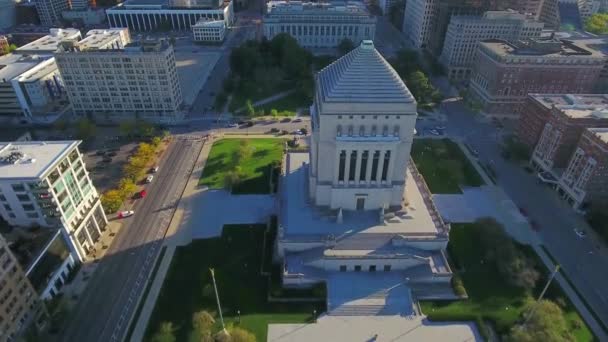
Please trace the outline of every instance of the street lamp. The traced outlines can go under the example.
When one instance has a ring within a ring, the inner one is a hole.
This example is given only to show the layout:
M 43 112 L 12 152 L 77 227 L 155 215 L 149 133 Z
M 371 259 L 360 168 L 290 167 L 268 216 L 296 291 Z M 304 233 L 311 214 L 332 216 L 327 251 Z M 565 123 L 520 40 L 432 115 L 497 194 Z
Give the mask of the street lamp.
M 241 321 L 240 310 L 237 310 L 237 323 L 241 324 L 240 323 Z
M 316 324 L 317 320 L 317 312 L 315 308 L 313 311 L 313 320 Z
M 218 310 L 222 327 L 222 331 L 227 334 L 227 332 L 225 328 L 220 302 L 218 293 L 214 274 L 214 270 L 215 269 L 211 268 L 209 269 L 211 274 L 214 288 Z

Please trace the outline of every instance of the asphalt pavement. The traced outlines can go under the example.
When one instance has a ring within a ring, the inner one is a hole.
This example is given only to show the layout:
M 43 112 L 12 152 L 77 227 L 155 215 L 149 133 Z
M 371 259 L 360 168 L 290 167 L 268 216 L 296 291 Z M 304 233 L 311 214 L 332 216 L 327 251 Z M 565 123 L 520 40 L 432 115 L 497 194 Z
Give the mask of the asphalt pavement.
M 159 252 L 161 244 L 175 209 L 202 146 L 201 140 L 187 140 L 178 138 L 170 144 L 159 164 L 160 168 L 153 182 L 146 188 L 147 196 L 134 206 L 135 215 L 123 220 L 123 225 L 96 271 L 92 276 L 87 287 L 70 316 L 67 326 L 58 340 L 62 341 L 113 342 L 122 341 L 127 330 L 129 321 Z

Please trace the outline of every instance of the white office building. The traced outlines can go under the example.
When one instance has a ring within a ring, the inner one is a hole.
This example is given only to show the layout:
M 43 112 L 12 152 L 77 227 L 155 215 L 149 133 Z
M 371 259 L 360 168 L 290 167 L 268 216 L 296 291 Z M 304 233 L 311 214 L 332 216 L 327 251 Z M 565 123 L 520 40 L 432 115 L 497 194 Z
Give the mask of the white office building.
M 62 17 L 62 12 L 70 9 L 70 4 L 68 0 L 37 0 L 35 3 L 38 14 L 42 25 L 51 26 L 60 25 Z
M 467 80 L 470 76 L 473 65 L 472 65 L 479 42 L 486 39 L 501 39 L 509 41 L 514 41 L 540 37 L 544 24 L 513 11 L 490 11 L 481 16 L 453 16 L 449 23 L 442 51 L 439 60 L 446 67 L 449 79 L 454 80 Z
M 449 225 L 443 222 L 434 205 L 428 187 L 409 158 L 417 115 L 415 100 L 397 73 L 374 47 L 373 42 L 365 40 L 360 46 L 320 71 L 316 78 L 316 92 L 311 111 L 312 132 L 309 153 L 287 153 L 281 182 L 277 258 L 283 262 L 283 285 L 287 287 L 305 287 L 327 281 L 329 315 L 409 315 L 413 313 L 413 300 L 418 290 L 429 285 L 449 291 L 452 274 L 444 253 L 448 240 Z
M 226 26 L 224 20 L 199 20 L 193 27 L 192 25 L 192 30 L 194 41 L 201 42 L 221 42 L 225 39 L 226 33 Z
M 52 56 L 62 40 L 80 40 L 82 37 L 81 33 L 78 29 L 66 28 L 68 29 L 56 28 L 51 28 L 48 35 L 42 37 L 20 47 L 14 51 L 15 54 L 30 55 L 47 55 Z
M 403 27 L 402 31 L 411 44 L 416 48 L 425 48 L 429 43 L 432 31 L 432 27 L 435 23 L 435 19 L 438 9 L 438 0 L 407 0 L 404 14 Z
M 287 33 L 297 40 L 301 46 L 311 48 L 334 48 L 345 38 L 351 40 L 356 46 L 364 40 L 373 40 L 375 35 L 376 17 L 370 14 L 362 2 L 338 1 L 323 3 L 292 1 L 268 1 L 267 6 L 267 12 L 263 18 L 264 26 L 264 35 L 269 40 L 282 33 Z
M 181 118 L 182 95 L 177 73 L 174 50 L 167 40 L 142 41 L 125 45 L 120 35 L 111 36 L 102 34 L 88 36 L 80 42 L 65 42 L 55 55 L 56 61 L 64 82 L 74 114 L 81 116 L 93 115 L 99 120 L 113 122 L 135 117 L 157 122 L 171 122 Z
M 107 225 L 107 219 L 101 205 L 98 194 L 90 179 L 78 147 L 81 141 L 53 141 L 49 142 L 24 142 L 0 143 L 0 214 L 10 225 L 26 227 L 36 226 L 54 228 L 59 228 L 68 243 L 71 252 L 79 261 L 83 261 Z
M 153 31 L 161 28 L 182 31 L 190 31 L 192 27 L 201 19 L 208 20 L 224 20 L 226 27 L 232 27 L 234 20 L 233 1 L 226 1 L 222 3 L 220 7 L 215 8 L 183 7 L 174 7 L 166 0 L 128 0 L 106 10 L 109 27 L 127 27 L 131 30 L 136 31 Z

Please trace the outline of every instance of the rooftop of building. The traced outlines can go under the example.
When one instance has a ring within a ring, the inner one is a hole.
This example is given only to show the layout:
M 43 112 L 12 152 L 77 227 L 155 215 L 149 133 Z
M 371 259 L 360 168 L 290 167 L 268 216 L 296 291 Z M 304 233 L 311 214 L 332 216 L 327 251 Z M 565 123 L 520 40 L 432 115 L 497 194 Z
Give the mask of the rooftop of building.
M 321 70 L 317 75 L 317 83 L 322 102 L 357 103 L 399 103 L 408 104 L 415 103 L 414 98 L 405 84 L 398 74 L 376 49 L 372 41 L 364 40 L 361 45 Z
M 285 13 L 306 15 L 314 12 L 316 14 L 326 13 L 335 15 L 340 14 L 371 16 L 371 15 L 363 3 L 355 1 L 341 1 L 319 2 L 295 1 L 268 1 L 267 6 L 268 14 L 280 14 Z
M 545 57 L 562 58 L 577 56 L 580 57 L 605 57 L 602 52 L 587 48 L 582 44 L 577 41 L 562 40 L 553 38 L 547 39 L 530 39 L 525 41 L 509 42 L 499 39 L 491 39 L 480 42 L 480 48 L 488 50 L 500 56 L 515 56 L 523 58 L 528 57 L 536 57 L 541 56 Z
M 600 139 L 603 143 L 608 144 L 608 128 L 588 128 L 587 130 Z
M 19 53 L 23 54 L 28 53 L 47 53 L 52 54 L 57 48 L 60 42 L 65 39 L 80 39 L 81 35 L 80 31 L 76 29 L 67 28 L 69 29 L 51 28 L 49 34 L 32 42 L 18 48 L 14 53 Z
M 379 234 L 398 234 L 405 238 L 432 238 L 440 234 L 445 234 L 443 223 L 439 221 L 438 215 L 432 215 L 432 210 L 427 207 L 422 194 L 425 189 L 421 189 L 409 170 L 404 195 L 408 203 L 402 214 L 386 215 L 384 222 L 380 221 L 380 211 L 343 211 L 343 223 L 338 223 L 337 218 L 339 214 L 334 211 L 316 207 L 309 202 L 308 193 L 305 188 L 307 183 L 307 169 L 305 165 L 309 165 L 309 155 L 305 153 L 289 153 L 287 160 L 286 173 L 284 177 L 281 204 L 281 221 L 286 239 L 325 236 L 343 237 L 347 235 L 372 233 Z
M 51 73 L 56 71 L 57 67 L 55 63 L 53 57 L 53 61 L 49 61 L 49 63 L 40 63 L 36 66 L 35 66 L 21 74 L 19 78 L 19 82 L 35 82 Z
M 171 48 L 171 44 L 166 39 L 146 39 L 138 41 L 132 41 L 125 45 L 122 49 L 116 45 L 111 48 L 107 48 L 101 49 L 93 47 L 85 43 L 84 45 L 80 42 L 66 41 L 62 42 L 61 48 L 57 52 L 58 54 L 81 53 L 109 53 L 113 54 L 122 53 L 126 54 L 133 53 L 137 53 L 160 52 Z M 106 43 L 117 38 L 114 37 L 108 40 L 104 39 Z M 97 42 L 94 46 L 101 47 L 101 42 Z
M 200 18 L 193 27 L 220 27 L 225 25 L 225 21 L 221 20 L 207 20 L 203 18 Z
M 80 144 L 80 141 L 28 141 L 26 142 L 0 142 L 0 180 L 23 179 L 41 179 L 45 172 L 57 164 L 67 153 Z
M 547 108 L 556 108 L 569 117 L 575 119 L 608 119 L 608 94 L 529 94 L 533 99 Z
M 109 29 L 97 29 L 88 31 L 86 35 L 83 39 L 78 42 L 78 46 L 82 49 L 89 49 L 93 50 L 107 47 L 111 43 L 121 39 L 121 35 L 125 34 L 128 34 L 128 28 L 111 28 Z
M 116 10 L 139 10 L 137 9 L 145 10 L 174 9 L 179 10 L 198 11 L 222 10 L 230 4 L 231 0 L 224 0 L 219 8 L 197 7 L 178 7 L 170 5 L 170 0 L 127 0 L 121 3 L 120 3 L 115 6 L 108 9 L 109 11 Z
M 0 56 L 0 82 L 7 82 L 12 79 L 35 67 L 35 66 L 52 57 L 49 55 L 44 56 L 32 55 L 28 55 L 26 56 L 18 54 L 7 54 L 9 55 Z
M 37 227 L 29 229 L 18 228 L 14 227 L 8 232 L 3 232 L 3 236 L 6 240 L 11 250 L 19 262 L 27 273 L 28 270 L 49 244 L 60 233 L 58 229 L 43 228 Z
M 523 21 L 534 22 L 532 18 L 520 13 L 513 10 L 506 10 L 504 11 L 488 11 L 480 15 L 456 15 L 451 18 L 450 23 L 460 21 L 473 21 L 477 22 L 482 21 L 486 22 L 489 21 L 508 21 L 519 22 Z M 540 26 L 543 24 L 539 22 Z

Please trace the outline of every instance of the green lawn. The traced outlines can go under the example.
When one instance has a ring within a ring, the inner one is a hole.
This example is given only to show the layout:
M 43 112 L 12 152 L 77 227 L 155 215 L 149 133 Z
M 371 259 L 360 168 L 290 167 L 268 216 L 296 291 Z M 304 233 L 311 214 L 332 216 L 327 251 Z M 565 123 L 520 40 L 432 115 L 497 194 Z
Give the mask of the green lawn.
M 217 313 L 214 295 L 206 296 L 202 293 L 205 285 L 211 284 L 209 268 L 214 268 L 220 298 L 226 323 L 237 324 L 236 311 L 241 310 L 241 327 L 254 333 L 258 342 L 266 341 L 268 323 L 301 323 L 309 321 L 315 308 L 320 313 L 326 309 L 320 303 L 318 307 L 308 303 L 270 303 L 266 301 L 268 288 L 268 277 L 260 275 L 265 225 L 226 225 L 221 237 L 194 241 L 189 245 L 178 248 L 175 254 L 147 328 L 146 342 L 162 322 L 167 321 L 172 322 L 177 327 L 176 336 L 177 341 L 186 341 L 191 328 L 191 317 L 194 312 L 201 310 Z
M 415 139 L 412 146 L 412 150 L 411 154 L 418 169 L 425 179 L 432 193 L 445 193 L 450 194 L 457 193 L 461 193 L 461 186 L 470 186 L 474 187 L 483 185 L 484 183 L 481 177 L 468 160 L 458 145 L 449 139 Z
M 284 140 L 268 138 L 270 139 L 249 139 L 253 152 L 251 157 L 241 162 L 239 166 L 241 167 L 241 182 L 232 189 L 233 194 L 263 194 L 270 193 L 270 188 L 269 179 L 273 162 L 280 161 L 282 157 L 282 151 Z M 230 166 L 232 155 L 238 151 L 239 145 L 242 139 L 223 139 L 213 144 L 199 184 L 208 186 L 215 189 L 225 188 L 225 175 L 230 170 Z
M 264 111 L 266 115 L 270 115 L 272 109 L 276 109 L 280 115 L 285 116 L 295 116 L 297 108 L 304 107 L 308 108 L 311 104 L 311 101 L 307 98 L 296 92 L 287 96 L 272 102 L 259 106 L 255 107 L 256 111 L 260 110 Z
M 510 285 L 504 281 L 493 265 L 482 263 L 485 253 L 478 237 L 478 231 L 484 228 L 474 224 L 453 224 L 450 233 L 450 241 L 448 245 L 449 255 L 455 269 L 464 270 L 460 274 L 470 299 L 455 301 L 426 301 L 420 303 L 423 311 L 431 320 L 446 321 L 478 320 L 479 318 L 493 322 L 498 334 L 504 334 L 516 323 L 521 316 L 526 301 L 533 298 L 530 294 L 519 288 Z M 593 336 L 572 305 L 564 295 L 555 281 L 547 293 L 546 298 L 551 299 L 559 298 L 567 305 L 564 309 L 567 319 L 571 326 L 571 330 L 576 337 L 578 341 L 593 341 Z M 542 279 L 534 296 L 538 295 L 546 279 Z M 535 255 L 531 248 L 520 245 L 530 255 Z M 544 272 L 548 273 L 539 258 L 538 263 Z M 578 322 L 579 328 L 575 327 Z

